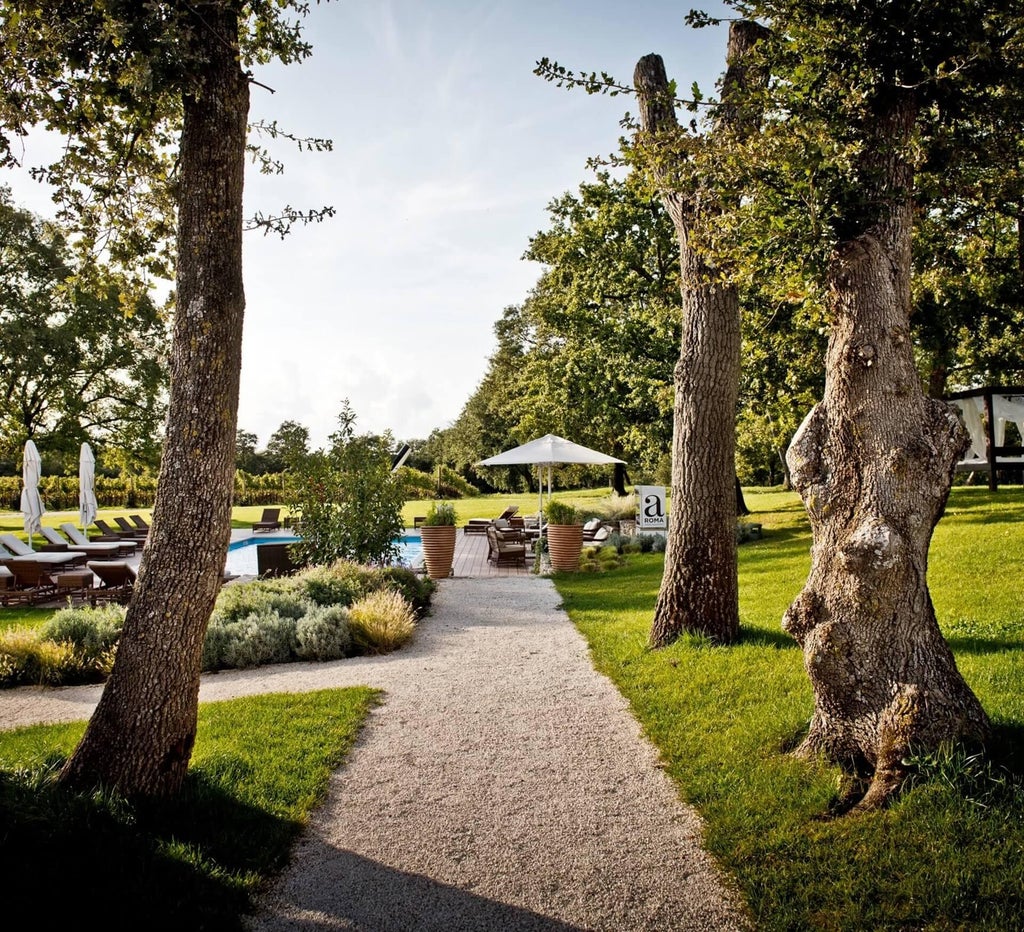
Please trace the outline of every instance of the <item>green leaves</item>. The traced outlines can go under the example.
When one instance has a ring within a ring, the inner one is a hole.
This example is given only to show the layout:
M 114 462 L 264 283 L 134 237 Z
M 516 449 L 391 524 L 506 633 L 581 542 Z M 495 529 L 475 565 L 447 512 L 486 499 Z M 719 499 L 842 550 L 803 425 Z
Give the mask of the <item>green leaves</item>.
M 330 438 L 331 447 L 316 451 L 293 461 L 288 477 L 288 498 L 291 509 L 301 517 L 303 540 L 297 545 L 306 563 L 329 564 L 340 558 L 363 563 L 389 563 L 398 556 L 397 540 L 402 530 L 401 509 L 404 502 L 404 487 L 397 473 L 392 472 L 391 459 L 394 442 L 390 435 L 356 435 L 354 414 L 346 400 L 338 417 L 338 429 Z
M 48 453 L 76 458 L 83 439 L 132 450 L 145 461 L 155 459 L 153 446 L 164 414 L 166 379 L 165 345 L 168 338 L 168 320 L 145 294 L 131 290 L 130 283 L 106 266 L 74 258 L 62 230 L 12 206 L 7 189 L 0 188 L 0 328 L 0 390 L 8 400 L 0 417 L 0 449 L 14 450 L 29 436 L 45 436 Z

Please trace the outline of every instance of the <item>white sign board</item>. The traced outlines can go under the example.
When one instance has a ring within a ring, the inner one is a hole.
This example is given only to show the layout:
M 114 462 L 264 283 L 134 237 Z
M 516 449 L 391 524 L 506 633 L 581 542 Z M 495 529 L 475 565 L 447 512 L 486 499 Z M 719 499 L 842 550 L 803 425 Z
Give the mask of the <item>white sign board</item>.
M 638 502 L 637 530 L 667 529 L 666 490 L 664 486 L 637 486 Z

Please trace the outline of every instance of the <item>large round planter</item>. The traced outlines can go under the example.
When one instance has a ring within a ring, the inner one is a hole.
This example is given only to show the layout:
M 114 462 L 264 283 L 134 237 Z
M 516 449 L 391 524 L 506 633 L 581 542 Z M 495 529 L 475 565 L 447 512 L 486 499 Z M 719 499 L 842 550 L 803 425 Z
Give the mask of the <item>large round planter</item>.
M 422 537 L 423 553 L 428 576 L 432 579 L 443 579 L 450 576 L 453 563 L 456 538 L 456 527 L 449 525 L 439 525 L 437 526 L 420 526 L 420 532 Z
M 553 570 L 565 572 L 575 572 L 579 570 L 579 566 L 583 539 L 583 525 L 563 525 L 549 524 L 547 528 L 548 547 L 551 566 Z

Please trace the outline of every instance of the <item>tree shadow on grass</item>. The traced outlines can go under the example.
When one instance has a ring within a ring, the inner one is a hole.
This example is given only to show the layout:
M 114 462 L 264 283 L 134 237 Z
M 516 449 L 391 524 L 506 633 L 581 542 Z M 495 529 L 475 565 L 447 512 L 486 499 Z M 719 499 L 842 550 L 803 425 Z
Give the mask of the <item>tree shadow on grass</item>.
M 66 793 L 48 779 L 36 779 L 31 775 L 0 772 L 0 874 L 22 903 L 32 904 L 48 927 L 80 928 L 86 925 L 154 930 L 242 930 L 242 915 L 252 906 L 248 887 L 254 874 L 263 874 L 283 864 L 301 826 L 259 811 L 207 786 L 189 785 L 177 800 L 138 808 L 121 799 L 100 794 L 80 795 Z
M 763 628 L 741 627 L 738 644 L 743 645 L 780 649 L 800 649 L 797 643 L 792 637 L 782 630 L 772 631 Z
M 1014 775 L 1018 781 L 1024 781 L 1024 724 L 1018 723 L 995 723 L 992 728 L 992 737 L 990 743 L 990 756 L 994 762 Z
M 956 654 L 968 654 L 978 656 L 1009 651 L 1022 651 L 1022 645 L 1019 639 L 988 638 L 971 635 L 966 636 L 946 636 L 946 641 L 950 648 Z

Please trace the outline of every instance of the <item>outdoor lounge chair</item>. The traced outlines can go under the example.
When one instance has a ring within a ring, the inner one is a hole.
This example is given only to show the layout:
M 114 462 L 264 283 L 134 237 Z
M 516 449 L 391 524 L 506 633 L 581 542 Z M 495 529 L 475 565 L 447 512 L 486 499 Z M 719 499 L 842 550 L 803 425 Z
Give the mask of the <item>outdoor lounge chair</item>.
M 500 520 L 509 521 L 519 510 L 519 505 L 510 505 L 499 515 L 497 519 L 479 518 L 469 519 L 463 530 L 465 534 L 470 534 L 477 533 L 481 534 L 485 533 L 488 526 L 492 524 L 495 520 Z
M 144 531 L 148 533 L 150 526 L 140 515 L 136 514 L 129 515 L 130 520 L 137 529 Z
M 594 517 L 583 524 L 583 538 L 584 542 L 593 540 L 595 536 L 600 530 L 602 526 L 602 520 L 598 517 Z
M 280 508 L 264 508 L 262 518 L 258 521 L 252 523 L 252 530 L 255 532 L 264 532 L 279 529 L 283 526 L 280 521 Z
M 118 548 L 118 555 L 124 557 L 131 556 L 136 553 L 140 545 L 139 541 L 132 539 L 131 540 L 119 537 L 111 537 L 106 535 L 91 540 L 69 521 L 61 524 L 61 529 L 73 544 L 86 545 L 97 543 L 115 543 Z
M 69 540 L 52 527 L 44 526 L 41 529 L 42 536 L 53 546 L 66 551 L 79 552 L 96 559 L 112 559 L 122 554 L 119 542 L 89 542 L 80 544 Z
M 584 532 L 583 543 L 584 546 L 600 546 L 607 542 L 611 532 L 607 525 L 601 524 L 597 528 L 589 538 Z
M 2 591 L 4 604 L 19 603 L 35 604 L 55 598 L 57 591 L 54 565 L 34 560 L 20 559 L 9 561 L 7 565 L 13 576 L 13 587 Z
M 4 549 L 0 556 L 7 564 L 17 561 L 34 561 L 46 564 L 64 566 L 82 565 L 86 559 L 86 555 L 78 552 L 49 550 L 35 551 L 24 542 L 10 533 L 0 534 L 0 542 Z
M 112 601 L 124 604 L 129 600 L 136 580 L 136 572 L 128 563 L 122 562 L 90 561 L 88 567 L 100 581 L 100 585 L 90 591 L 90 603 L 95 606 L 99 602 L 108 602 Z
M 148 529 L 143 530 L 134 525 L 125 518 L 121 516 L 112 518 L 120 530 L 126 537 L 133 536 L 139 539 L 145 539 L 148 534 Z
M 527 546 L 516 531 L 511 534 L 503 533 L 490 524 L 485 530 L 489 546 L 488 561 L 494 563 L 495 566 L 526 566 Z
M 140 541 L 141 539 L 134 528 L 127 532 L 123 530 L 114 528 L 103 519 L 95 518 L 93 522 L 94 526 L 101 532 L 101 540 L 127 540 Z

